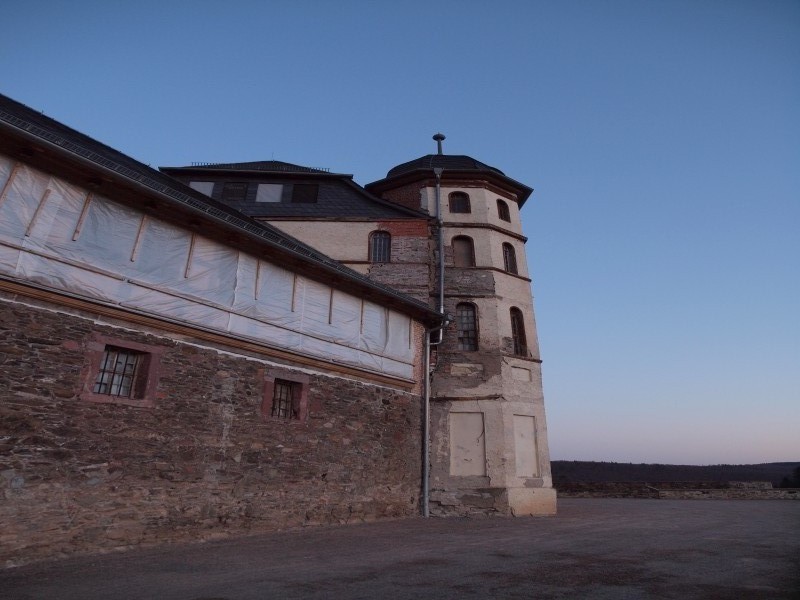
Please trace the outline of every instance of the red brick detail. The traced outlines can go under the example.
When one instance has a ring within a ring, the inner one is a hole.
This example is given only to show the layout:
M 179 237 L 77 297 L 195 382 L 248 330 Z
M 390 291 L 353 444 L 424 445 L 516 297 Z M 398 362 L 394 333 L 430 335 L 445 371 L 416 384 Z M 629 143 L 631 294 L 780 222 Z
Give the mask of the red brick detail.
M 421 201 L 420 190 L 424 187 L 424 183 L 415 182 L 411 184 L 390 190 L 385 191 L 382 195 L 382 197 L 395 203 L 415 210 L 421 210 Z
M 423 237 L 427 237 L 428 233 L 428 226 L 427 221 L 420 219 L 409 221 L 382 221 L 378 223 L 380 229 L 388 232 L 393 236 Z

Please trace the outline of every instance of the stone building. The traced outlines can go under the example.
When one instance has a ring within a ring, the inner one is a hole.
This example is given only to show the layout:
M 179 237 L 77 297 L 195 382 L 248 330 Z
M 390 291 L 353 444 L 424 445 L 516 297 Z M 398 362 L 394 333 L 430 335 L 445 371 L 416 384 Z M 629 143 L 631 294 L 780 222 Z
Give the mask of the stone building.
M 256 220 L 273 225 L 371 278 L 419 299 L 453 317 L 453 325 L 435 338 L 431 396 L 432 408 L 430 503 L 433 514 L 507 513 L 518 514 L 552 514 L 555 510 L 555 492 L 552 488 L 542 390 L 540 361 L 520 211 L 533 189 L 470 157 L 441 154 L 444 137 L 437 133 L 438 151 L 392 168 L 384 179 L 359 187 L 350 176 L 273 161 L 160 168 L 163 172 Z
M 0 96 L 0 486 L 0 560 L 8 564 L 39 558 L 319 523 L 343 523 L 430 513 L 551 514 L 556 508 L 550 481 L 535 325 L 518 212 L 531 190 L 482 163 L 461 164 L 467 158 L 433 155 L 393 169 L 385 179 L 362 188 L 348 176 L 273 161 L 154 170 L 7 97 Z M 442 330 L 441 297 L 455 323 Z M 441 224 L 436 211 L 436 183 L 441 183 Z

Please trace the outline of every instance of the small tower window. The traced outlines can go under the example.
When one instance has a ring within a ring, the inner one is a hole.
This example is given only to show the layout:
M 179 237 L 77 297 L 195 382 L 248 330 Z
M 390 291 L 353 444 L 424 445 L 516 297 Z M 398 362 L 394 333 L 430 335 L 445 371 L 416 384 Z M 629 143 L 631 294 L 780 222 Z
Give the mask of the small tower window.
M 511 222 L 509 208 L 506 202 L 498 198 L 497 203 L 498 217 L 502 220 L 507 222 Z
M 454 192 L 449 195 L 449 209 L 451 213 L 471 213 L 470 200 L 468 194 L 461 192 Z
M 454 261 L 454 267 L 471 267 L 475 266 L 474 248 L 473 241 L 470 237 L 464 236 L 458 236 L 453 238 L 452 242 Z
M 513 306 L 510 310 L 510 317 L 513 345 L 513 351 L 515 355 L 526 357 L 528 356 L 528 351 L 524 327 L 524 319 L 521 310 Z
M 504 267 L 505 271 L 510 273 L 517 274 L 518 272 L 515 251 L 512 245 L 508 243 L 503 243 L 503 251 Z
M 375 231 L 370 234 L 369 249 L 369 260 L 373 263 L 386 263 L 390 262 L 391 256 L 391 236 L 388 232 L 382 231 Z
M 456 314 L 458 338 L 458 350 L 473 351 L 478 350 L 477 326 L 476 309 L 474 305 L 470 303 L 459 303 L 456 308 Z

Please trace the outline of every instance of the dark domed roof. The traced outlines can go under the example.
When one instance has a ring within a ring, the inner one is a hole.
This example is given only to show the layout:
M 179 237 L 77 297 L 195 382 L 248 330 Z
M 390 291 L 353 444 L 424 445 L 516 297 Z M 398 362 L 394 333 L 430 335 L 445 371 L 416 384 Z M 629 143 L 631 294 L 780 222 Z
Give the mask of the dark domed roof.
M 430 154 L 396 166 L 387 172 L 387 178 L 418 170 L 430 170 L 436 168 L 442 168 L 449 171 L 462 171 L 491 172 L 501 175 L 505 175 L 502 171 L 474 159 L 468 156 L 459 155 Z

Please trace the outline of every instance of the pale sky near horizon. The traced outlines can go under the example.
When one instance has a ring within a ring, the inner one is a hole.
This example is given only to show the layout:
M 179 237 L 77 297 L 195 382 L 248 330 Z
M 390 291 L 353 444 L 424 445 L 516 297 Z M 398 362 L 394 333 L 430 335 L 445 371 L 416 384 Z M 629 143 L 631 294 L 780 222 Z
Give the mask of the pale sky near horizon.
M 700 464 L 800 461 L 800 1 L 676 0 L 389 2 L 347 1 L 82 1 L 9 0 L 0 23 L 0 91 L 153 167 L 273 159 L 349 173 L 362 185 L 381 178 L 395 165 L 435 151 L 434 132 L 445 133 L 444 153 L 471 155 L 537 190 L 522 210 L 542 356 L 551 458 L 555 459 Z

